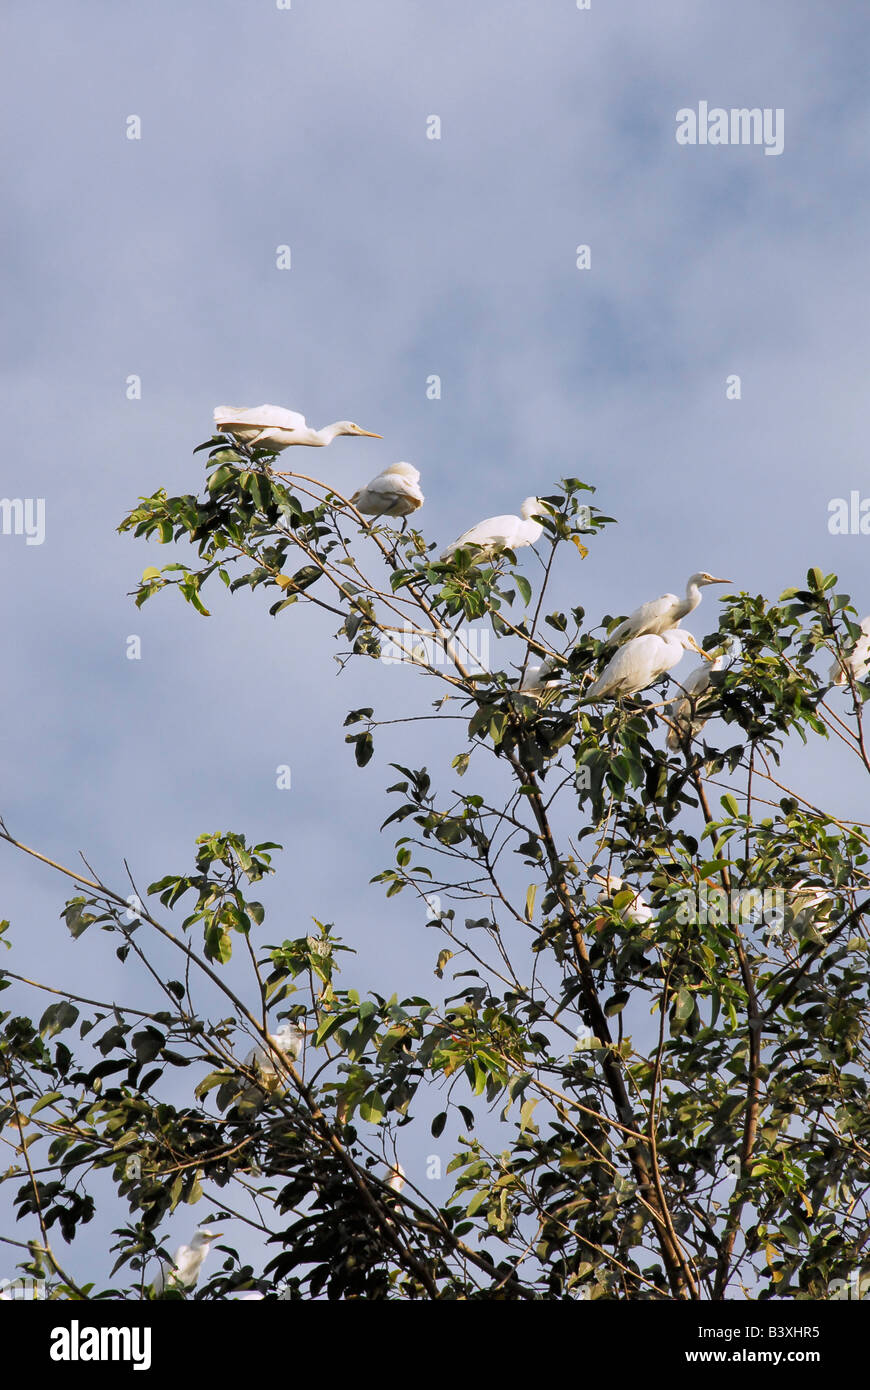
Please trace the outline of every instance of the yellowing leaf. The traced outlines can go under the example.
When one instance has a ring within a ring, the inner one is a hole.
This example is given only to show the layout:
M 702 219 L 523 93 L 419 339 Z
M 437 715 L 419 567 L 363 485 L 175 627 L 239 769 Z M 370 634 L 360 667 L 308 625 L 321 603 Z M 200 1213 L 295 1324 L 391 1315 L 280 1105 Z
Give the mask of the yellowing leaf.
M 285 590 L 291 587 L 293 583 L 292 579 L 288 575 L 280 574 L 275 577 L 276 584 L 283 590 Z
M 160 578 L 160 570 L 155 567 L 148 567 L 143 571 L 142 580 L 143 583 Z
M 578 536 L 574 535 L 571 538 L 577 549 L 582 559 L 588 557 L 588 549 L 582 542 Z
M 528 1099 L 523 1104 L 521 1108 L 520 1133 L 525 1132 L 531 1122 L 533 1112 L 540 1099 Z
M 439 952 L 435 973 L 438 978 L 443 978 L 443 968 L 452 957 L 454 953 L 450 949 L 444 948 Z
M 533 919 L 534 910 L 537 887 L 533 884 L 527 889 L 525 916 L 527 921 L 531 923 Z

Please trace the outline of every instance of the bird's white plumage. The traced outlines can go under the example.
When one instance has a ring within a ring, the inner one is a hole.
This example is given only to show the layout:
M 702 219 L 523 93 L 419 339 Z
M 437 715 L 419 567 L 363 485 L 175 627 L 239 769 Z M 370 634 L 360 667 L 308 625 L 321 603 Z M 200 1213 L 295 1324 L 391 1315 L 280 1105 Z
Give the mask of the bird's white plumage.
M 223 1233 L 204 1228 L 197 1231 L 189 1245 L 182 1245 L 176 1250 L 172 1264 L 163 1263 L 153 1284 L 154 1291 L 159 1294 L 171 1288 L 190 1288 L 196 1284 L 201 1267 L 210 1250 L 211 1243 Z
M 600 905 L 624 891 L 633 891 L 635 896 L 618 910 L 622 920 L 635 925 L 644 925 L 653 918 L 653 910 L 645 900 L 639 890 L 633 890 L 620 878 L 615 876 L 594 874 L 592 880 L 604 886 L 597 900 Z
M 286 1021 L 276 1032 L 268 1034 L 270 1041 L 279 1052 L 294 1062 L 299 1056 L 304 1042 L 304 1033 L 295 1025 Z M 258 1044 L 249 1053 L 245 1060 L 245 1066 L 267 1078 L 277 1075 L 277 1060 L 272 1052 L 262 1044 Z
M 561 681 L 549 678 L 556 664 L 551 658 L 546 658 L 542 663 L 527 666 L 525 673 L 519 686 L 520 690 L 528 694 L 541 695 L 546 688 L 559 688 Z
M 383 516 L 406 516 L 421 507 L 425 499 L 419 486 L 420 472 L 408 462 L 398 462 L 385 469 L 351 497 L 352 504 L 364 515 Z
M 442 551 L 440 558 L 444 561 L 451 559 L 458 549 L 484 551 L 487 555 L 506 548 L 513 550 L 534 544 L 543 533 L 543 527 L 534 517 L 550 515 L 548 505 L 534 496 L 525 499 L 520 508 L 520 515 L 506 514 L 485 519 L 465 532 Z
M 829 680 L 834 686 L 845 686 L 848 682 L 847 670 L 851 675 L 853 680 L 863 680 L 870 669 L 870 616 L 863 618 L 860 624 L 862 635 L 856 642 L 849 655 L 842 658 L 837 657 L 830 667 Z
M 687 648 L 699 649 L 691 634 L 681 629 L 672 629 L 664 634 L 645 634 L 631 639 L 618 649 L 610 659 L 601 674 L 586 691 L 586 698 L 595 699 L 636 693 L 645 688 L 678 663 Z
M 364 430 L 351 421 L 339 421 L 318 430 L 307 425 L 304 414 L 284 408 L 266 404 L 253 408 L 221 406 L 214 409 L 214 419 L 217 429 L 249 447 L 262 447 L 278 452 L 292 445 L 327 446 L 339 435 L 355 435 L 379 438 L 383 436 Z
M 612 643 L 620 643 L 630 638 L 647 634 L 659 635 L 679 624 L 680 620 L 694 610 L 701 601 L 701 587 L 712 584 L 730 583 L 729 580 L 716 578 L 706 572 L 696 572 L 687 581 L 685 598 L 669 593 L 641 605 L 614 629 L 607 640 Z
M 405 1185 L 406 1178 L 405 1171 L 401 1164 L 397 1162 L 391 1169 L 386 1184 L 388 1188 L 397 1193 L 401 1192 Z
M 706 720 L 695 717 L 697 700 L 709 689 L 712 672 L 720 670 L 724 662 L 724 654 L 692 669 L 685 678 L 678 679 L 683 692 L 666 705 L 663 714 L 673 723 L 667 734 L 667 746 L 674 751 L 688 738 L 699 732 Z
M 269 1097 L 286 1091 L 289 1081 L 274 1053 L 264 1044 L 258 1044 L 245 1057 L 244 1064 L 246 1071 L 253 1074 L 257 1079 L 256 1085 L 248 1085 L 239 1096 L 237 1102 L 243 1112 L 261 1110 Z M 290 1062 L 294 1062 L 301 1053 L 304 1042 L 304 1033 L 292 1023 L 286 1021 L 279 1030 L 268 1035 L 273 1046 Z

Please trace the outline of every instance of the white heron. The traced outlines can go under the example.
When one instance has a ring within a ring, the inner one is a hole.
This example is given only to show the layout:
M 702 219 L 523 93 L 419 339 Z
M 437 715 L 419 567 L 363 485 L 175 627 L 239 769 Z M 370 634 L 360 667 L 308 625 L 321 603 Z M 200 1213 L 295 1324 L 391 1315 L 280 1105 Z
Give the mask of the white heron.
M 854 681 L 863 680 L 870 669 L 870 615 L 861 620 L 860 625 L 862 636 L 858 638 L 849 655 L 844 657 L 837 657 L 831 666 L 828 679 L 834 686 L 844 686 L 848 684 L 849 673 Z
M 245 1111 L 252 1110 L 256 1112 L 262 1109 L 268 1097 L 286 1091 L 289 1079 L 279 1073 L 279 1063 L 273 1052 L 263 1044 L 258 1044 L 245 1056 L 244 1065 L 248 1073 L 253 1073 L 257 1079 L 256 1084 L 247 1086 L 238 1097 L 237 1104 Z M 304 1032 L 291 1022 L 285 1022 L 277 1032 L 268 1034 L 271 1044 L 290 1062 L 294 1062 L 300 1055 L 304 1041 Z
M 693 636 L 683 629 L 674 628 L 662 634 L 646 634 L 632 638 L 615 652 L 599 676 L 586 691 L 586 699 L 599 700 L 608 696 L 618 696 L 635 694 L 650 685 L 679 662 L 686 650 L 690 648 L 703 655 Z
M 398 1194 L 404 1188 L 406 1179 L 405 1170 L 398 1161 L 391 1169 L 386 1183 L 386 1187 Z
M 687 739 L 700 732 L 706 722 L 704 718 L 696 718 L 698 700 L 709 688 L 712 672 L 721 670 L 726 656 L 722 654 L 714 658 L 708 657 L 707 662 L 692 669 L 685 678 L 678 681 L 683 691 L 665 706 L 663 714 L 671 722 L 666 741 L 670 750 L 678 750 Z
M 543 533 L 543 526 L 533 518 L 550 515 L 550 507 L 538 497 L 528 497 L 522 503 L 519 516 L 512 514 L 501 515 L 485 519 L 462 534 L 441 552 L 441 561 L 449 561 L 459 549 L 474 550 L 490 555 L 499 550 L 508 548 L 512 550 L 535 544 Z
M 539 696 L 548 688 L 560 688 L 561 682 L 557 679 L 549 679 L 557 665 L 555 659 L 547 657 L 541 663 L 527 666 L 525 673 L 519 685 L 519 690 L 526 693 Z
M 627 639 L 647 634 L 659 635 L 674 627 L 701 603 L 701 587 L 716 584 L 728 584 L 730 580 L 717 578 L 706 572 L 696 572 L 687 581 L 685 598 L 681 599 L 673 593 L 668 593 L 641 605 L 616 627 L 607 639 L 608 643 L 621 643 Z
M 631 890 L 620 877 L 609 875 L 593 874 L 593 881 L 604 886 L 602 892 L 598 895 L 597 902 L 601 905 L 624 891 L 634 891 L 634 897 L 618 909 L 622 921 L 635 925 L 645 925 L 653 918 L 653 911 L 639 890 Z
M 217 429 L 247 447 L 264 447 L 275 453 L 293 445 L 327 446 L 339 435 L 362 436 L 380 438 L 384 436 L 364 430 L 356 424 L 345 420 L 336 422 L 317 430 L 308 426 L 303 414 L 284 408 L 266 404 L 253 408 L 220 406 L 214 409 L 214 419 Z
M 167 1289 L 178 1288 L 191 1288 L 196 1284 L 201 1267 L 210 1250 L 211 1244 L 223 1233 L 204 1228 L 196 1232 L 190 1244 L 181 1244 L 176 1251 L 172 1264 L 163 1263 L 153 1284 L 154 1293 L 163 1294 Z
M 245 1067 L 256 1074 L 265 1090 L 274 1089 L 278 1079 L 278 1064 L 274 1053 L 263 1044 L 258 1044 L 249 1053 L 245 1059 Z M 304 1042 L 304 1032 L 297 1026 L 287 1020 L 275 1033 L 268 1033 L 269 1039 L 274 1048 L 293 1063 L 299 1056 Z
M 420 472 L 408 462 L 397 462 L 382 471 L 365 486 L 354 493 L 350 501 L 363 515 L 406 517 L 423 505 L 425 498 L 419 486 Z

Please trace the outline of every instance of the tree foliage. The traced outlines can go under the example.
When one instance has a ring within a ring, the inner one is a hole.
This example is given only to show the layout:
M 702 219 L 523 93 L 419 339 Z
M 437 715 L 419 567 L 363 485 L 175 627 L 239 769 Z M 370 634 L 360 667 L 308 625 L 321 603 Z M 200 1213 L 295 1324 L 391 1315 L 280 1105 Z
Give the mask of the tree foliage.
M 28 982 L 4 969 L 0 986 L 17 1010 L 0 1014 L 0 1122 L 29 1271 L 47 1277 L 56 1297 L 148 1297 L 166 1220 L 181 1203 L 260 1231 L 264 1260 L 253 1269 L 225 1239 L 223 1268 L 204 1272 L 194 1297 L 218 1299 L 245 1288 L 290 1298 L 623 1299 L 819 1298 L 860 1267 L 867 1236 L 867 983 L 868 829 L 816 804 L 811 785 L 785 785 L 781 752 L 829 739 L 870 772 L 861 717 L 868 688 L 850 673 L 844 690 L 831 691 L 826 669 L 860 636 L 852 601 L 817 569 L 776 603 L 741 592 L 725 600 L 704 646 L 728 650 L 676 752 L 667 747 L 662 687 L 625 701 L 589 703 L 583 693 L 605 656 L 616 615 L 590 625 L 582 608 L 547 611 L 559 567 L 573 575 L 609 519 L 590 504 L 591 488 L 568 478 L 550 496 L 538 572 L 507 550 L 491 560 L 463 550 L 445 564 L 420 530 L 368 524 L 345 498 L 312 479 L 279 471 L 274 456 L 211 440 L 203 495 L 143 497 L 120 526 L 188 557 L 144 572 L 136 604 L 173 587 L 202 616 L 214 585 L 260 590 L 282 624 L 300 603 L 320 608 L 341 662 L 370 663 L 397 651 L 417 669 L 418 713 L 459 734 L 450 760 L 434 748 L 423 767 L 393 764 L 383 828 L 396 843 L 376 882 L 389 898 L 404 893 L 439 938 L 434 989 L 398 999 L 384 962 L 382 992 L 363 997 L 347 983 L 353 953 L 332 925 L 280 942 L 256 893 L 279 847 L 226 832 L 201 835 L 190 870 L 152 883 L 134 913 L 126 887 L 55 865 L 75 886 L 61 916 L 74 938 L 99 931 L 152 1001 L 148 1009 L 70 995 L 56 982 Z M 430 1123 L 454 1187 L 447 1201 L 432 1201 L 422 1172 L 395 1181 L 396 1141 L 405 1126 Z M 80 1285 L 70 1271 L 78 1230 L 94 1218 L 97 1203 L 123 1216 L 104 1283 Z M 370 780 L 390 761 L 391 711 L 351 710 L 343 738 Z M 301 1058 L 278 1054 L 267 1038 L 282 1017 L 306 1030 Z M 499 660 L 481 670 L 468 635 L 482 621 L 494 632 Z M 556 685 L 521 690 L 529 664 L 549 658 Z M 267 1073 L 246 1055 L 258 1044 L 274 1057 Z M 152 964 L 157 950 L 178 960 L 172 977 Z M 8 847 L 41 858 L 0 822 Z M 61 1260 L 51 1242 L 55 1228 L 74 1250 Z

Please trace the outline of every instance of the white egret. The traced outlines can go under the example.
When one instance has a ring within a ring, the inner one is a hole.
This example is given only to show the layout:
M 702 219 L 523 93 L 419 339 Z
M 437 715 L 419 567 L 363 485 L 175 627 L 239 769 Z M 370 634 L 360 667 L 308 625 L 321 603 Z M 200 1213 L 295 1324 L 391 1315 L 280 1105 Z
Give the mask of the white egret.
M 653 910 L 645 900 L 639 890 L 634 890 L 634 897 L 618 909 L 622 921 L 635 925 L 645 925 L 653 918 Z M 598 896 L 597 901 L 600 905 L 625 891 L 633 891 L 621 878 L 610 875 L 593 874 L 593 881 L 603 885 L 603 890 Z
M 681 619 L 693 611 L 701 601 L 701 587 L 714 584 L 728 584 L 731 580 L 716 578 L 705 572 L 696 572 L 687 581 L 685 598 L 681 599 L 676 594 L 668 593 L 641 605 L 616 627 L 606 640 L 610 643 L 621 643 L 627 639 L 647 634 L 661 634 L 678 625 Z
M 538 696 L 543 694 L 546 689 L 559 687 L 561 683 L 558 679 L 549 679 L 557 664 L 553 658 L 546 658 L 541 663 L 527 666 L 525 673 L 519 686 L 520 691 Z
M 548 516 L 550 512 L 549 506 L 537 497 L 528 497 L 522 503 L 519 516 L 511 514 L 500 515 L 486 519 L 469 529 L 442 551 L 440 559 L 444 561 L 450 560 L 458 549 L 481 551 L 488 555 L 505 548 L 513 550 L 534 544 L 544 532 L 540 522 L 533 520 L 537 516 Z
M 355 423 L 344 420 L 326 426 L 318 430 L 308 426 L 303 415 L 291 410 L 266 404 L 253 408 L 220 406 L 214 409 L 214 418 L 217 429 L 247 447 L 255 446 L 268 448 L 273 452 L 278 452 L 292 445 L 327 446 L 339 435 L 350 435 L 383 438 L 378 434 L 364 430 Z
M 357 510 L 365 515 L 406 517 L 421 506 L 425 499 L 419 486 L 420 472 L 408 462 L 398 462 L 389 466 L 353 495 L 350 500 Z
M 197 1231 L 189 1245 L 182 1245 L 176 1250 L 172 1264 L 163 1263 L 153 1285 L 155 1293 L 160 1294 L 171 1288 L 191 1288 L 196 1284 L 201 1267 L 210 1250 L 211 1243 L 223 1233 L 204 1228 Z
M 397 1162 L 390 1170 L 390 1174 L 386 1182 L 386 1186 L 397 1194 L 401 1192 L 405 1184 L 406 1177 L 404 1169 L 401 1164 Z
M 829 679 L 834 686 L 845 686 L 848 682 L 848 672 L 854 680 L 863 680 L 870 669 L 870 615 L 861 620 L 860 626 L 862 635 L 856 642 L 848 656 L 836 658 L 830 668 Z
M 259 1044 L 249 1052 L 244 1061 L 245 1069 L 256 1076 L 258 1084 L 247 1087 L 238 1098 L 238 1103 L 243 1110 L 260 1110 L 266 1102 L 267 1097 L 287 1090 L 287 1079 L 279 1073 L 279 1063 L 273 1052 L 263 1044 Z M 286 1021 L 277 1032 L 268 1034 L 271 1044 L 292 1063 L 299 1057 L 304 1041 L 304 1033 L 294 1024 Z
M 675 628 L 660 635 L 646 634 L 632 638 L 615 652 L 600 675 L 587 690 L 586 699 L 597 700 L 610 696 L 632 695 L 644 689 L 677 664 L 689 647 L 704 656 L 692 635 L 684 630 Z
M 248 1053 L 244 1066 L 259 1077 L 264 1088 L 268 1090 L 274 1089 L 278 1076 L 278 1064 L 274 1053 L 263 1044 L 259 1044 Z M 289 1021 L 284 1023 L 275 1033 L 269 1033 L 268 1037 L 274 1048 L 291 1061 L 295 1061 L 300 1055 L 304 1040 L 304 1033 L 299 1027 Z
M 666 741 L 669 749 L 678 750 L 688 738 L 700 732 L 706 722 L 704 718 L 696 718 L 698 699 L 709 689 L 711 673 L 722 668 L 725 658 L 724 654 L 708 659 L 708 663 L 699 665 L 689 672 L 685 679 L 678 679 L 683 691 L 665 706 L 663 714 L 671 722 Z

